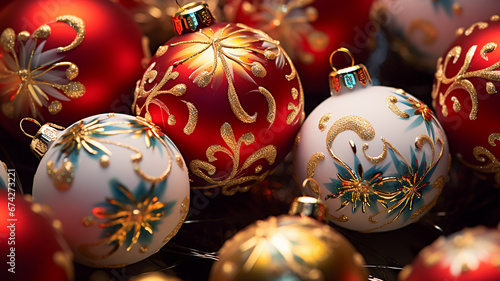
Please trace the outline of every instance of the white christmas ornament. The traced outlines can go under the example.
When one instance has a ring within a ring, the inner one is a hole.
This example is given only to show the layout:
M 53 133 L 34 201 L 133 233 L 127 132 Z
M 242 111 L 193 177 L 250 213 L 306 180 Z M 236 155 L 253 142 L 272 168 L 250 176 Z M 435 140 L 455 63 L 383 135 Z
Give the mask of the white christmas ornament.
M 4 189 L 7 190 L 9 186 L 9 180 L 7 168 L 6 164 L 4 162 L 0 161 L 0 189 Z
M 186 165 L 176 146 L 154 125 L 141 118 L 122 114 L 100 114 L 80 120 L 64 130 L 53 124 L 45 124 L 33 138 L 32 150 L 42 157 L 34 178 L 33 189 L 33 199 L 37 202 L 49 205 L 54 212 L 56 218 L 62 222 L 65 237 L 75 254 L 75 261 L 89 266 L 102 267 L 119 267 L 145 259 L 157 251 L 175 235 L 183 223 L 189 207 L 189 181 Z
M 333 96 L 328 98 L 312 111 L 305 121 L 297 137 L 294 155 L 294 174 L 299 183 L 303 183 L 303 192 L 308 195 L 319 197 L 326 202 L 329 210 L 329 218 L 332 222 L 349 229 L 366 232 L 388 231 L 403 227 L 417 220 L 434 205 L 445 184 L 450 162 L 448 145 L 445 134 L 430 108 L 412 96 L 400 89 L 381 86 L 371 86 L 371 81 L 368 73 L 363 65 L 354 65 L 354 61 L 348 49 L 342 48 L 332 53 L 342 52 L 349 54 L 352 60 L 352 66 L 338 70 L 332 65 L 333 71 L 330 75 L 330 83 Z

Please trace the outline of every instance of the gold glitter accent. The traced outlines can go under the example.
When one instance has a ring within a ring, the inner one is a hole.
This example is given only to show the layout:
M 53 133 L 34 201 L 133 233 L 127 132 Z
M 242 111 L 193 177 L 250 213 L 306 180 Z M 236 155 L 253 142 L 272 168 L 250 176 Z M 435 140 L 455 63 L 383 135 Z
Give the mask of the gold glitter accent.
M 494 15 L 490 17 L 491 22 L 492 21 L 496 21 L 500 20 L 500 16 L 496 15 Z
M 168 50 L 169 49 L 169 45 L 166 45 L 162 46 L 158 47 L 158 48 L 155 55 L 156 57 L 160 57 L 164 55 Z
M 169 116 L 167 120 L 168 125 L 172 126 L 176 124 L 176 117 L 172 114 L 170 115 Z
M 113 118 L 116 117 L 115 113 L 108 113 L 105 115 L 109 118 Z
M 10 55 L 9 59 L 12 63 L 5 66 L 0 72 L 0 78 L 9 78 L 9 86 L 12 93 L 10 98 L 1 105 L 3 113 L 9 118 L 18 117 L 27 105 L 34 117 L 38 116 L 39 112 L 38 108 L 47 107 L 50 114 L 58 114 L 63 109 L 60 100 L 53 100 L 49 103 L 51 97 L 63 100 L 69 100 L 61 95 L 57 96 L 57 92 L 45 92 L 49 89 L 42 88 L 47 86 L 57 90 L 61 90 L 67 97 L 74 99 L 81 97 L 85 92 L 85 87 L 82 83 L 73 81 L 79 74 L 79 69 L 73 62 L 56 62 L 63 57 L 52 61 L 52 65 L 47 64 L 38 65 L 39 62 L 44 60 L 45 53 L 40 48 L 43 44 L 38 44 L 40 40 L 46 40 L 51 34 L 51 28 L 47 25 L 42 25 L 35 30 L 31 36 L 32 40 L 28 42 L 31 33 L 22 30 L 17 36 L 21 46 L 18 51 L 23 53 L 17 54 L 14 47 L 16 38 L 14 30 L 10 28 L 5 29 L 2 33 L 0 40 L 3 49 L 7 52 L 6 56 Z M 56 48 L 59 53 L 70 51 L 80 45 L 83 41 L 85 33 L 85 26 L 80 18 L 73 16 L 62 16 L 57 18 L 57 22 L 65 23 L 71 26 L 77 33 L 75 39 L 68 46 Z M 65 73 L 66 79 L 71 81 L 65 85 L 57 84 L 64 79 L 56 74 L 44 76 L 44 75 L 59 67 L 67 67 Z M 20 58 L 27 60 L 27 63 L 23 62 Z M 31 49 L 25 48 L 29 45 Z
M 190 198 L 188 195 L 181 203 L 180 209 L 179 211 L 181 215 L 181 217 L 178 223 L 174 229 L 170 232 L 168 236 L 164 238 L 162 242 L 166 243 L 172 239 L 178 232 L 182 226 L 187 216 L 189 210 Z
M 304 114 L 304 96 L 302 87 L 300 84 L 300 91 L 293 87 L 291 91 L 292 97 L 296 101 L 299 97 L 299 101 L 298 105 L 294 105 L 292 102 L 288 102 L 287 109 L 291 111 L 287 116 L 287 117 L 286 121 L 288 125 L 291 125 L 299 114 L 305 115 Z M 302 123 L 303 118 L 302 116 L 301 121 Z
M 198 119 L 198 111 L 194 104 L 193 104 L 189 102 L 183 101 L 186 105 L 188 109 L 189 113 L 189 116 L 188 121 L 186 125 L 183 130 L 183 131 L 186 135 L 190 135 L 195 130 Z
M 102 155 L 99 160 L 99 162 L 102 168 L 103 167 L 108 167 L 110 163 L 110 159 L 108 155 Z
M 67 159 L 64 159 L 64 162 L 61 168 L 56 169 L 52 160 L 47 162 L 47 172 L 53 182 L 55 188 L 60 191 L 66 191 L 70 189 L 75 175 L 74 167 L 72 162 Z
M 492 95 L 497 93 L 497 90 L 495 86 L 492 82 L 487 82 L 486 85 L 486 89 L 488 94 Z
M 86 216 L 82 218 L 81 222 L 83 226 L 88 227 L 92 226 L 98 223 L 96 219 L 94 218 L 96 217 L 90 216 Z
M 256 166 L 255 171 L 256 174 L 261 172 L 263 168 L 261 165 L 257 165 L 259 166 Z
M 316 152 L 308 159 L 306 170 L 307 178 L 314 178 L 315 174 L 315 170 L 318 164 L 325 159 L 325 155 L 321 152 Z M 319 187 L 316 183 L 315 181 L 307 181 L 307 185 L 310 190 L 315 194 L 321 196 L 321 191 Z
M 178 154 L 176 154 L 175 157 L 177 163 L 181 169 L 184 168 L 184 164 L 182 156 Z
M 267 120 L 269 124 L 273 124 L 275 120 L 276 114 L 276 103 L 274 98 L 272 94 L 265 88 L 261 86 L 258 87 L 260 93 L 265 97 L 268 105 L 268 113 L 266 119 Z M 288 116 L 287 118 L 287 124 L 288 122 Z
M 423 258 L 425 259 L 423 259 L 426 266 L 430 267 L 435 265 L 440 261 L 442 260 L 443 256 L 441 252 L 436 251 L 431 253 L 430 253 Z
M 142 253 L 140 254 L 145 253 L 148 251 L 148 246 L 141 246 L 139 249 L 139 253 Z
M 438 31 L 435 25 L 428 21 L 424 19 L 419 18 L 415 18 L 409 25 L 407 38 L 411 38 L 416 32 L 423 32 L 425 36 L 422 42 L 425 45 L 430 45 L 436 42 L 436 41 L 438 37 Z
M 68 46 L 62 47 L 57 48 L 58 52 L 66 52 L 74 49 L 82 43 L 85 37 L 85 25 L 84 21 L 80 18 L 75 16 L 69 15 L 63 15 L 65 16 L 60 16 L 56 18 L 56 21 L 59 22 L 65 23 L 72 27 L 76 32 L 76 36 L 75 38 Z
M 462 35 L 464 33 L 465 29 L 462 27 L 461 27 L 457 29 L 455 33 L 455 36 L 458 37 Z
M 484 29 L 488 27 L 488 23 L 484 22 L 476 22 L 467 29 L 466 28 L 465 33 L 464 31 L 465 36 L 469 36 L 473 32 L 476 27 L 479 29 Z
M 318 129 L 322 132 L 324 132 L 326 130 L 327 126 L 326 124 L 328 123 L 333 115 L 332 113 L 325 113 L 320 119 L 318 125 Z
M 463 8 L 462 4 L 458 3 L 454 3 L 452 6 L 453 11 L 455 15 L 461 15 L 463 12 Z
M 55 115 L 59 113 L 62 109 L 62 103 L 60 101 L 56 100 L 55 100 L 51 102 L 48 107 L 48 110 L 51 115 Z
M 461 105 L 458 99 L 454 96 L 450 98 L 453 103 L 453 109 L 455 112 L 459 112 L 461 109 Z
M 396 97 L 394 96 L 388 96 L 386 99 L 386 103 L 390 110 L 398 116 L 402 118 L 409 118 L 410 116 L 409 114 L 399 109 L 396 104 L 398 101 Z
M 475 159 L 480 162 L 486 164 L 482 165 L 475 165 L 468 162 L 463 159 L 462 155 L 457 155 L 458 160 L 466 166 L 476 171 L 483 173 L 489 173 L 494 174 L 494 182 L 498 185 L 500 185 L 500 160 L 496 158 L 496 156 L 486 148 L 481 146 L 474 147 L 472 152 Z M 491 133 L 488 138 L 488 142 L 491 146 L 495 147 L 496 145 L 495 141 L 500 142 L 500 133 Z
M 442 107 L 442 112 L 445 117 L 448 116 L 448 109 L 445 104 L 445 100 L 449 96 L 451 92 L 457 89 L 465 90 L 469 94 L 472 104 L 472 108 L 469 114 L 469 120 L 476 120 L 478 112 L 478 95 L 473 83 L 468 78 L 481 78 L 490 81 L 500 82 L 500 75 L 496 71 L 500 66 L 500 61 L 495 63 L 490 66 L 483 69 L 471 71 L 467 71 L 471 66 L 477 46 L 478 45 L 473 45 L 467 52 L 464 59 L 464 63 L 458 73 L 449 79 L 446 75 L 446 71 L 450 60 L 452 59 L 455 64 L 460 57 L 463 49 L 459 46 L 456 46 L 450 50 L 444 59 L 444 64 L 443 62 L 443 58 L 438 58 L 437 69 L 435 76 L 435 84 L 433 85 L 432 98 L 434 102 L 437 100 Z M 481 49 L 480 55 L 483 59 L 488 60 L 486 54 L 495 50 L 497 46 L 495 44 L 487 43 Z M 448 85 L 449 86 L 444 93 L 440 92 L 441 84 Z M 454 110 L 457 109 L 461 110 L 462 109 L 454 100 Z M 489 89 L 493 91 L 491 87 Z
M 248 191 L 250 187 L 262 181 L 267 175 L 269 171 L 259 175 L 246 176 L 242 177 L 237 177 L 242 171 L 248 168 L 260 159 L 264 159 L 270 165 L 274 164 L 277 154 L 277 150 L 275 146 L 269 145 L 259 149 L 246 159 L 241 167 L 239 167 L 241 146 L 244 144 L 248 146 L 255 142 L 254 135 L 250 132 L 244 134 L 236 141 L 233 130 L 230 124 L 226 122 L 221 126 L 220 131 L 221 136 L 228 148 L 222 146 L 218 144 L 211 145 L 206 151 L 208 162 L 200 160 L 192 160 L 189 165 L 191 173 L 205 180 L 210 185 L 198 187 L 190 187 L 194 189 L 210 189 L 218 187 L 222 187 L 222 193 L 226 195 L 232 195 L 239 191 Z M 225 154 L 231 158 L 233 165 L 232 169 L 225 179 L 217 180 L 210 177 L 216 173 L 216 167 L 210 163 L 217 160 L 215 154 L 219 152 Z M 241 186 L 243 184 L 252 181 L 256 182 L 253 184 Z M 206 175 L 202 170 L 207 171 Z
M 251 71 L 254 76 L 259 78 L 263 78 L 267 75 L 267 71 L 266 70 L 262 65 L 261 63 L 257 62 L 253 62 L 251 67 Z
M 328 214 L 328 219 L 339 222 L 347 222 L 349 220 L 348 216 L 347 216 L 343 214 L 339 217 L 336 217 L 330 214 Z
M 42 211 L 43 210 L 41 205 L 37 203 L 33 203 L 31 206 L 31 210 L 35 213 L 40 214 Z

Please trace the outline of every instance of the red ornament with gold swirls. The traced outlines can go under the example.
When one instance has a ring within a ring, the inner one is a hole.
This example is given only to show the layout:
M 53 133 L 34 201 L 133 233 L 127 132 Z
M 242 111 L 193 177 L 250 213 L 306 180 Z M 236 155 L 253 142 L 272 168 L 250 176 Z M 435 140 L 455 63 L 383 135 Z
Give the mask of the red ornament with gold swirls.
M 63 4 L 56 1 L 49 2 L 29 1 L 16 1 L 4 9 L 0 15 L 1 46 L 0 51 L 0 118 L 2 126 L 13 135 L 20 136 L 19 120 L 24 117 L 33 117 L 42 122 L 52 122 L 67 126 L 89 115 L 110 111 L 121 112 L 129 110 L 135 80 L 139 78 L 143 68 L 141 63 L 144 56 L 142 45 L 142 33 L 137 25 L 122 7 L 110 1 L 86 0 L 68 1 Z
M 500 31 L 500 17 L 494 15 L 488 20 L 480 21 L 465 29 L 460 29 L 456 32 L 460 34 L 438 61 L 435 76 L 432 94 L 433 102 L 437 116 L 449 137 L 450 147 L 456 159 L 466 166 L 472 169 L 481 178 L 494 178 L 495 185 L 500 185 L 500 116 L 497 111 L 500 106 L 500 96 L 497 92 L 500 85 L 500 51 L 497 46 L 500 42 L 498 35 Z
M 198 30 L 185 33 L 186 29 L 157 50 L 142 78 L 137 84 L 133 111 L 160 126 L 177 145 L 188 163 L 192 189 L 222 189 L 222 194 L 231 195 L 239 191 L 246 191 L 254 184 L 262 181 L 269 172 L 280 163 L 289 152 L 304 115 L 304 100 L 300 80 L 292 62 L 279 43 L 260 31 L 241 24 L 225 23 L 214 23 L 207 7 L 199 4 L 187 4 L 175 16 L 186 17 L 196 14 L 198 26 L 187 27 Z M 175 28 L 187 28 L 179 25 L 185 21 L 179 21 Z M 201 11 L 202 16 L 192 11 Z
M 377 33 L 378 27 L 369 22 L 370 10 L 373 0 L 342 1 L 341 5 L 338 1 L 320 0 L 272 0 L 268 1 L 260 0 L 228 0 L 224 7 L 224 14 L 229 21 L 242 23 L 265 32 L 272 38 L 279 41 L 294 62 L 300 75 L 306 95 L 322 94 L 329 91 L 328 83 L 323 79 L 331 70 L 328 61 L 331 51 L 341 46 L 349 48 L 360 60 L 364 61 L 368 55 L 369 48 L 373 42 L 373 36 Z
M 0 236 L 3 240 L 0 244 L 0 251 L 3 257 L 2 274 L 3 278 L 14 281 L 35 280 L 47 281 L 52 280 L 63 281 L 74 280 L 73 255 L 62 235 L 61 222 L 53 219 L 47 206 L 27 201 L 9 185 L 9 189 L 0 189 L 0 203 L 2 207 L 0 213 L 0 218 L 3 222 L 0 231 Z

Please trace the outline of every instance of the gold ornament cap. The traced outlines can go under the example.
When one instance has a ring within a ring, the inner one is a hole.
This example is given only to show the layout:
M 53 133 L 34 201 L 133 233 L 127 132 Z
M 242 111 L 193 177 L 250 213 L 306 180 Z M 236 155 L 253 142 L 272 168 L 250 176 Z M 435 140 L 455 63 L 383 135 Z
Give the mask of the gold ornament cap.
M 211 12 L 210 12 L 208 4 L 204 2 L 196 2 L 187 4 L 181 7 L 180 4 L 178 10 L 172 18 L 173 27 L 175 32 L 180 35 L 196 31 L 200 29 L 211 25 L 215 23 L 215 19 Z
M 290 207 L 288 215 L 306 216 L 317 220 L 323 222 L 327 221 L 328 208 L 324 202 L 320 199 L 308 196 L 302 196 L 294 199 Z
M 43 157 L 48 150 L 50 146 L 59 136 L 65 128 L 61 126 L 52 123 L 48 123 L 41 125 L 37 120 L 30 118 L 23 118 L 20 122 L 20 128 L 24 134 L 32 139 L 30 146 L 30 151 L 34 154 L 40 159 Z M 40 127 L 35 135 L 31 135 L 26 132 L 23 127 L 23 122 L 29 121 L 34 123 Z
M 329 75 L 329 79 L 330 89 L 331 95 L 336 95 L 340 93 L 344 89 L 352 90 L 356 85 L 360 85 L 364 86 L 373 84 L 367 69 L 363 64 L 359 64 L 355 65 L 355 61 L 349 49 L 343 47 L 334 51 L 330 56 L 330 65 L 333 70 Z M 349 67 L 338 69 L 334 66 L 333 62 L 333 58 L 335 54 L 340 52 L 345 53 L 350 57 L 351 63 Z

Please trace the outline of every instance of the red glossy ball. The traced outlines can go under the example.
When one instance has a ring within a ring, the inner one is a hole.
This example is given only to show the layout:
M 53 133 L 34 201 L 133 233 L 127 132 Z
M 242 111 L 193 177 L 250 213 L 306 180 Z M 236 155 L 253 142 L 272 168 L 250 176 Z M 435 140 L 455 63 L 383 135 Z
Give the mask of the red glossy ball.
M 489 20 L 478 22 L 465 29 L 460 29 L 456 32 L 460 34 L 438 61 L 432 93 L 433 103 L 438 118 L 446 132 L 454 158 L 473 170 L 482 178 L 493 178 L 496 184 L 500 186 L 500 116 L 498 112 L 500 105 L 500 94 L 496 92 L 500 86 L 500 51 L 497 46 L 500 42 L 498 35 L 500 31 L 500 17 L 494 16 Z
M 48 281 L 60 281 L 73 280 L 74 274 L 72 253 L 62 236 L 59 222 L 53 220 L 45 206 L 24 200 L 22 195 L 10 190 L 0 189 L 0 203 L 2 207 L 0 211 L 0 219 L 2 223 L 0 230 L 0 237 L 3 237 L 0 244 L 0 252 L 3 256 L 2 273 L 3 279 L 15 281 L 33 280 Z
M 269 172 L 280 163 L 289 152 L 304 115 L 304 99 L 299 77 L 292 63 L 279 44 L 260 31 L 230 23 L 217 23 L 198 31 L 174 37 L 157 50 L 136 90 L 135 113 L 143 116 L 160 126 L 179 148 L 189 166 L 191 187 L 197 189 L 222 189 L 222 194 L 231 195 L 238 191 L 246 191 L 253 185 L 262 181 Z
M 500 250 L 500 231 L 497 229 L 490 229 L 480 226 L 473 228 L 467 228 L 463 230 L 446 237 L 441 237 L 421 251 L 412 263 L 404 268 L 401 272 L 398 280 L 405 281 L 440 281 L 444 280 L 463 281 L 495 281 L 500 280 L 500 268 L 498 265 L 498 261 Z
M 0 49 L 0 119 L 2 126 L 15 135 L 20 135 L 19 120 L 24 117 L 33 117 L 41 122 L 52 122 L 63 126 L 67 126 L 89 115 L 106 112 L 129 112 L 135 82 L 143 71 L 142 62 L 144 55 L 142 44 L 142 34 L 138 26 L 121 6 L 108 0 L 49 0 L 45 1 L 33 0 L 14 1 L 0 13 L 0 32 L 2 32 L 2 45 Z
M 300 74 L 306 95 L 312 95 L 329 93 L 329 82 L 325 79 L 332 70 L 329 63 L 329 57 L 332 51 L 340 47 L 347 47 L 359 61 L 365 61 L 369 52 L 369 48 L 373 43 L 373 37 L 378 31 L 379 27 L 377 23 L 370 20 L 370 10 L 373 0 L 365 0 L 345 1 L 341 3 L 337 1 L 325 0 L 299 1 L 291 0 L 282 1 L 278 0 L 265 1 L 261 0 L 229 0 L 225 5 L 225 15 L 229 21 L 243 23 L 251 27 L 261 29 L 274 39 L 279 40 L 294 62 Z

